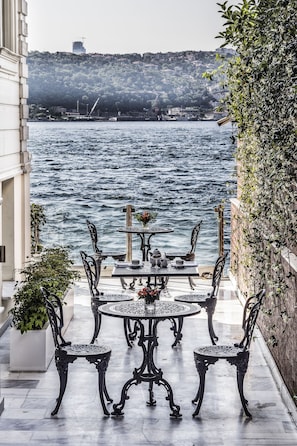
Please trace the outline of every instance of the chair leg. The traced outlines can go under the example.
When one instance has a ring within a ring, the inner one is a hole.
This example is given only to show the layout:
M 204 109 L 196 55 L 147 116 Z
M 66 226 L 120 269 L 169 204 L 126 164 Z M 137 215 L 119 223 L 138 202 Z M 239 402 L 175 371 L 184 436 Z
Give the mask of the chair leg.
M 130 341 L 134 341 L 136 339 L 139 329 L 139 327 L 136 320 L 135 322 L 134 320 L 133 325 L 133 330 L 131 324 L 131 319 L 127 318 L 126 321 L 127 325 L 128 335 Z
M 179 317 L 181 318 L 178 318 L 178 323 L 176 323 L 176 321 L 174 318 L 170 319 L 172 324 L 171 330 L 173 330 L 175 339 L 174 344 L 173 342 L 172 347 L 174 347 L 179 343 L 182 338 L 183 335 L 182 334 L 183 321 L 184 321 L 183 317 Z
M 136 327 L 134 324 L 134 332 L 132 332 L 131 327 L 131 323 L 129 318 L 124 318 L 123 322 L 124 324 L 124 332 L 128 347 L 133 347 L 131 340 L 135 339 L 136 335 Z
M 98 372 L 98 383 L 99 395 L 103 411 L 106 416 L 109 416 L 110 414 L 106 407 L 105 398 L 105 396 L 108 402 L 112 402 L 112 400 L 109 395 L 107 391 L 105 377 L 110 357 L 110 353 L 103 358 L 91 359 L 93 358 L 86 358 L 90 363 L 94 363 Z
M 244 396 L 243 387 L 243 383 L 245 375 L 247 370 L 249 358 L 249 353 L 247 352 L 239 361 L 236 365 L 237 369 L 237 383 L 240 397 L 243 408 L 245 413 L 247 417 L 252 418 L 252 414 L 248 411 L 247 407 L 248 401 Z
M 130 290 L 135 290 L 135 284 L 137 280 L 137 278 L 133 278 L 132 282 L 130 282 L 129 287 Z
M 188 278 L 189 284 L 191 289 L 194 290 L 196 286 L 196 285 L 192 277 L 190 275 Z
M 127 288 L 127 284 L 122 276 L 121 278 L 120 276 L 120 279 L 121 285 L 124 290 Z
M 59 395 L 56 401 L 57 401 L 56 405 L 54 409 L 51 413 L 52 417 L 58 413 L 65 391 L 67 385 L 68 373 L 68 362 L 64 360 L 57 356 L 55 357 L 56 367 L 59 375 L 60 385 Z
M 201 357 L 197 354 L 194 351 L 194 359 L 197 371 L 199 375 L 199 387 L 195 397 L 192 401 L 193 404 L 197 404 L 197 406 L 195 410 L 192 415 L 194 417 L 198 415 L 201 407 L 204 395 L 205 385 L 205 378 L 209 365 L 214 364 L 218 361 L 219 358 L 214 358 L 216 357 L 210 358 L 211 357 L 205 358 Z
M 205 376 L 208 368 L 204 361 L 201 361 L 197 358 L 195 358 L 196 367 L 199 375 L 199 386 L 195 397 L 192 401 L 193 404 L 197 404 L 196 408 L 191 416 L 195 417 L 199 414 L 200 408 L 202 404 L 204 394 L 205 384 Z
M 97 338 L 98 337 L 101 326 L 101 321 L 102 317 L 100 312 L 98 311 L 99 305 L 98 301 L 95 298 L 91 303 L 91 308 L 93 313 L 94 321 L 94 329 L 92 339 L 90 343 L 93 344 Z
M 208 329 L 212 344 L 215 345 L 216 345 L 216 341 L 218 341 L 218 336 L 215 334 L 213 326 L 213 315 L 215 311 L 216 303 L 216 298 L 210 298 L 207 305 L 206 310 L 208 318 Z
M 169 280 L 169 276 L 165 276 L 163 279 L 162 285 L 165 289 L 167 287 Z

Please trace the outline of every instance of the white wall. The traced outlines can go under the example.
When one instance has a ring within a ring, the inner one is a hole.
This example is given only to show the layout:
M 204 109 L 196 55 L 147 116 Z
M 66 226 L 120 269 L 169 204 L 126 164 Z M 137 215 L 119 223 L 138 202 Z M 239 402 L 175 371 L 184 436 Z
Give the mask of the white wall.
M 27 79 L 28 72 L 26 63 L 27 49 L 26 37 L 27 33 L 26 15 L 27 11 L 27 2 L 23 0 L 0 0 L 0 13 L 3 26 L 0 30 L 0 197 L 2 201 L 0 216 L 0 244 L 6 245 L 6 262 L 0 265 L 0 306 L 1 299 L 2 280 L 18 280 L 18 272 L 30 257 L 30 157 L 27 151 L 27 118 L 28 112 L 26 101 L 28 96 Z

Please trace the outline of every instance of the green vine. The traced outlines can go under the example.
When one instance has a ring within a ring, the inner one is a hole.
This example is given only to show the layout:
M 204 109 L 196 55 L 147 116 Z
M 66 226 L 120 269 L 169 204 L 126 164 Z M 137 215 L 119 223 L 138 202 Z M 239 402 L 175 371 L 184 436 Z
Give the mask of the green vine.
M 249 279 L 248 288 L 252 291 L 265 287 L 269 292 L 271 307 L 265 310 L 267 314 L 278 314 L 282 321 L 284 329 L 287 322 L 293 315 L 287 305 L 288 273 L 283 264 L 282 255 L 284 246 L 297 255 L 297 209 L 296 205 L 297 191 L 296 169 L 297 163 L 296 132 L 296 73 L 297 69 L 296 34 L 297 10 L 295 0 L 243 0 L 241 4 L 229 6 L 227 1 L 219 4 L 221 16 L 226 20 L 224 31 L 217 37 L 224 38 L 223 46 L 232 45 L 237 53 L 225 67 L 227 79 L 228 91 L 225 102 L 228 113 L 237 125 L 239 142 L 236 155 L 239 166 L 240 187 L 239 196 L 244 217 L 240 221 L 244 255 L 242 259 L 248 272 Z M 279 327 L 271 325 L 271 342 L 274 346 L 278 343 L 277 334 Z

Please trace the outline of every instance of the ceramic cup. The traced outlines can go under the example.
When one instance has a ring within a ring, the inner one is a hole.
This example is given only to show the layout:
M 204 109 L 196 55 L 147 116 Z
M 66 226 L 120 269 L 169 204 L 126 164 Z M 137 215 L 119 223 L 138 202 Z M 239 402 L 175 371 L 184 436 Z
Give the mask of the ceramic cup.
M 140 260 L 132 260 L 131 264 L 131 268 L 135 269 L 140 268 Z

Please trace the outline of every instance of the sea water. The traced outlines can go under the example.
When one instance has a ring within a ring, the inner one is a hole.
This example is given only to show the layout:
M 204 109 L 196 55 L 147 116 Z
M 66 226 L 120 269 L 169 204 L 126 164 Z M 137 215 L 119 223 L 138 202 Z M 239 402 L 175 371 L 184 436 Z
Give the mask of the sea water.
M 213 264 L 218 254 L 218 215 L 214 208 L 224 203 L 224 227 L 225 249 L 229 250 L 230 238 L 230 199 L 235 193 L 235 170 L 234 147 L 231 124 L 221 127 L 214 122 L 104 122 L 94 121 L 90 122 L 29 122 L 30 135 L 28 144 L 32 157 L 31 188 L 31 202 L 44 205 L 47 221 L 42 228 L 41 237 L 44 246 L 62 245 L 69 246 L 74 263 L 80 263 L 80 249 L 92 254 L 92 247 L 86 223 L 87 218 L 97 226 L 100 249 L 125 251 L 126 235 L 117 229 L 125 225 L 126 215 L 123 211 L 128 204 L 132 205 L 137 213 L 147 209 L 158 213 L 155 225 L 174 228 L 172 233 L 156 235 L 151 238 L 152 248 L 157 248 L 162 252 L 178 249 L 189 250 L 191 229 L 199 220 L 203 220 L 195 257 L 200 264 Z M 140 258 L 139 239 L 136 234 L 133 238 L 133 258 Z

